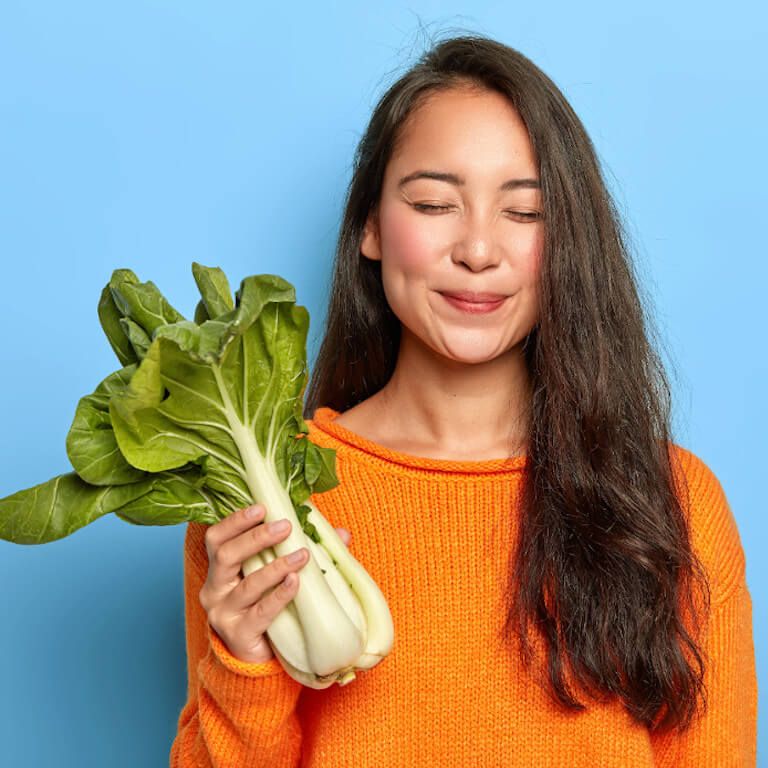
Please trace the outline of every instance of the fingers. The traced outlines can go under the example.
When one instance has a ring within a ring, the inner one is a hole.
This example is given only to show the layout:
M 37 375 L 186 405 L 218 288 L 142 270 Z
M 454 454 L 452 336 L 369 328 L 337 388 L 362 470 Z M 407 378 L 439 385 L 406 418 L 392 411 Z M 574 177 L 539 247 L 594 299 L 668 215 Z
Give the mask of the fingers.
M 292 529 L 291 523 L 287 520 L 276 520 L 271 522 L 258 525 L 225 543 L 219 550 L 219 555 L 222 562 L 241 564 L 251 556 L 275 545 L 288 537 Z
M 260 601 L 263 605 L 256 614 L 268 616 L 270 621 L 294 595 L 299 582 L 296 573 L 308 563 L 309 551 L 305 546 L 296 551 L 275 559 L 263 567 L 258 569 L 242 580 L 238 586 L 231 592 L 226 601 L 228 610 L 235 612 L 249 609 Z M 294 574 L 291 579 L 285 580 L 290 574 Z
M 247 557 L 260 551 L 264 547 L 259 545 L 260 540 L 264 538 L 265 526 L 261 525 L 266 512 L 264 505 L 258 504 L 238 510 L 207 529 L 205 536 L 205 543 L 210 564 L 209 573 L 211 585 L 215 590 L 240 580 L 240 571 L 243 560 Z M 250 539 L 250 547 L 246 547 L 243 542 Z M 239 553 L 245 550 L 246 554 L 240 558 Z M 232 547 L 235 541 L 240 542 Z
M 237 511 L 215 524 L 209 526 L 205 536 L 205 542 L 209 560 L 211 564 L 208 581 L 210 589 L 215 591 L 231 589 L 241 581 L 241 566 L 244 561 L 254 555 L 286 538 L 292 529 L 289 521 L 281 521 L 288 525 L 282 529 L 275 527 L 275 523 L 263 524 L 266 510 L 263 504 L 255 504 Z M 347 547 L 350 543 L 351 533 L 342 526 L 335 529 Z
M 291 572 L 286 579 L 282 579 L 255 604 L 248 606 L 241 620 L 241 631 L 246 636 L 265 635 L 275 618 L 295 597 L 300 585 L 299 573 Z M 266 572 L 269 568 L 261 569 Z
M 346 529 L 342 527 L 335 527 L 337 532 L 346 546 L 348 547 L 351 539 L 351 533 Z
M 205 543 L 210 561 L 215 549 L 226 541 L 263 520 L 265 510 L 264 505 L 255 504 L 236 511 L 218 522 L 209 526 L 205 534 Z
M 251 635 L 264 634 L 277 616 L 295 596 L 300 584 L 300 571 L 309 562 L 309 552 L 306 547 L 276 559 L 250 574 L 232 591 L 226 600 L 226 611 L 245 612 L 241 622 L 243 633 Z M 337 527 L 336 530 L 347 547 L 351 539 L 351 533 L 343 527 Z
M 263 523 L 267 511 L 261 503 L 236 511 L 221 521 L 208 527 L 204 538 L 209 560 L 208 577 L 200 592 L 199 598 L 211 625 L 233 653 L 241 658 L 269 658 L 265 634 L 277 615 L 293 600 L 300 586 L 299 572 L 310 561 L 309 548 L 304 547 L 279 558 L 270 553 L 273 559 L 243 578 L 241 566 L 248 558 L 271 547 L 288 536 L 292 530 L 288 520 L 283 528 Z M 336 530 L 346 547 L 351 539 L 351 532 L 339 526 Z

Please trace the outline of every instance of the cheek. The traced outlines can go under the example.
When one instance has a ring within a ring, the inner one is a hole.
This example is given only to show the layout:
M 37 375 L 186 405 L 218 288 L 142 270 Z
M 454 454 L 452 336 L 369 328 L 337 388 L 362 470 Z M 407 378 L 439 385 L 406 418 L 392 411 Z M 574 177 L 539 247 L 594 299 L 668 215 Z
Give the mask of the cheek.
M 410 272 L 415 272 L 429 262 L 433 253 L 438 249 L 439 245 L 435 240 L 434 234 L 430 235 L 428 228 L 419 225 L 418 219 L 412 213 L 404 208 L 389 212 L 383 222 L 381 231 L 386 233 L 386 241 L 381 244 L 386 253 L 389 265 Z
M 525 285 L 523 289 L 527 298 L 527 305 L 526 310 L 527 322 L 531 328 L 539 321 L 540 313 L 538 284 L 540 279 L 540 270 L 543 258 L 544 244 L 544 235 L 543 228 L 539 228 L 530 242 L 522 258 L 522 279 Z
M 543 228 L 539 227 L 525 247 L 522 260 L 524 273 L 528 284 L 535 284 L 538 280 L 540 268 L 543 256 L 544 244 L 544 232 Z

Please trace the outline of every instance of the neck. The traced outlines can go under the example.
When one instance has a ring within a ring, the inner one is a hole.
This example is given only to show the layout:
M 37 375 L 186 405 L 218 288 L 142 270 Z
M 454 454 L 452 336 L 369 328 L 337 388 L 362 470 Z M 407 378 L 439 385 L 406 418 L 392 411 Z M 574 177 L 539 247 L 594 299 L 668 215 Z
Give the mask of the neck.
M 479 455 L 496 458 L 525 452 L 529 423 L 531 391 L 530 379 L 521 345 L 490 361 L 482 363 L 464 363 L 450 360 L 403 333 L 395 371 L 387 384 L 375 396 L 382 418 L 380 422 L 394 436 L 416 448 L 430 448 L 446 455 Z

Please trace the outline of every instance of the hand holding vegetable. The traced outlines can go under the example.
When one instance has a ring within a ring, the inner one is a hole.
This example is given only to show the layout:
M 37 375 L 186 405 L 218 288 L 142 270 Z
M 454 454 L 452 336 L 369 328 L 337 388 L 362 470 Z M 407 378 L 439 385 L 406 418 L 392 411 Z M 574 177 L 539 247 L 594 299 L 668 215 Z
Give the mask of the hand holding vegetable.
M 202 599 L 213 614 L 213 625 L 246 658 L 265 658 L 268 644 L 288 674 L 303 685 L 319 688 L 350 683 L 358 669 L 371 669 L 390 652 L 395 634 L 392 619 L 384 594 L 310 498 L 338 486 L 333 449 L 314 444 L 303 416 L 303 395 L 307 380 L 306 345 L 309 317 L 306 308 L 296 304 L 294 286 L 275 274 L 245 277 L 233 298 L 223 270 L 193 263 L 192 269 L 201 297 L 191 322 L 173 308 L 152 282 L 141 283 L 131 270 L 116 269 L 102 292 L 97 309 L 101 325 L 122 367 L 103 379 L 92 394 L 80 398 L 66 442 L 67 454 L 74 470 L 0 500 L 0 538 L 22 544 L 40 544 L 65 537 L 110 512 L 132 524 L 159 525 L 195 522 L 212 526 L 207 542 L 214 570 Z M 249 531 L 237 511 L 261 503 L 264 523 L 288 519 L 290 529 L 276 538 L 266 538 L 267 527 Z M 284 557 L 303 548 L 307 553 L 305 564 L 294 570 L 296 585 L 289 594 L 270 591 L 287 574 Z M 250 617 L 233 633 L 232 617 L 238 610 Z
M 291 563 L 290 555 L 273 560 L 270 564 L 253 572 L 245 579 L 240 576 L 241 564 L 246 558 L 271 546 L 285 538 L 290 530 L 290 523 L 278 532 L 263 523 L 265 512 L 263 505 L 255 505 L 240 510 L 208 528 L 205 538 L 209 567 L 207 579 L 200 592 L 199 598 L 211 625 L 233 655 L 246 662 L 253 663 L 266 662 L 275 656 L 265 636 L 267 629 L 277 615 L 294 597 L 298 584 L 295 574 L 306 562 L 308 553 L 305 548 L 296 551 L 300 557 Z M 336 528 L 347 546 L 351 536 L 344 528 Z

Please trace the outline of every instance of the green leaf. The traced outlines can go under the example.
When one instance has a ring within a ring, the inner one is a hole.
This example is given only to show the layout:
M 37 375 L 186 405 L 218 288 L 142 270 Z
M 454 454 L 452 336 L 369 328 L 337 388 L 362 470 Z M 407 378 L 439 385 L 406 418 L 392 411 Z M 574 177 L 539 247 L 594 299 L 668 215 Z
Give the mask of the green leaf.
M 125 485 L 101 487 L 88 484 L 75 473 L 67 473 L 27 489 L 20 491 L 0 500 L 0 538 L 20 544 L 40 544 L 63 538 L 106 514 L 114 511 L 147 493 L 151 486 L 151 480 Z
M 202 299 L 197 302 L 194 314 L 194 322 L 199 325 L 200 325 L 207 320 L 210 319 L 203 300 Z
M 196 262 L 192 262 L 193 275 L 201 295 L 207 314 L 207 319 L 215 319 L 233 309 L 234 305 L 228 280 L 222 270 L 217 267 L 206 267 Z
M 303 395 L 307 379 L 306 342 L 309 320 L 306 308 L 295 305 L 294 287 L 276 275 L 259 275 L 244 279 L 238 291 L 235 309 L 200 325 L 185 321 L 158 327 L 154 340 L 125 391 L 110 398 L 110 415 L 120 450 L 132 465 L 150 472 L 172 471 L 192 462 L 202 467 L 206 485 L 230 496 L 234 508 L 271 495 L 276 485 L 286 489 L 295 508 L 303 504 L 315 488 L 327 490 L 338 484 L 334 466 L 335 451 L 320 448 L 304 437 L 309 430 L 302 417 Z
M 208 452 L 205 437 L 210 432 L 205 422 L 211 422 L 217 429 L 219 420 L 211 418 L 210 412 L 218 394 L 207 365 L 186 358 L 169 339 L 158 338 L 152 344 L 124 392 L 112 397 L 109 404 L 111 420 L 121 452 L 133 466 L 151 472 L 158 472 L 176 469 L 205 456 Z M 166 414 L 169 405 L 176 406 L 170 419 Z M 165 401 L 166 385 L 173 395 Z M 189 419 L 189 413 L 198 415 L 196 419 Z M 174 420 L 177 409 L 181 414 Z M 190 421 L 189 428 L 182 423 Z
M 316 527 L 307 519 L 311 511 L 311 507 L 301 504 L 296 507 L 297 516 L 300 524 L 305 534 L 311 538 L 316 543 L 321 543 L 322 540 Z
M 183 320 L 183 316 L 170 305 L 151 282 L 141 283 L 133 272 L 127 269 L 118 269 L 113 271 L 110 281 L 102 291 L 98 309 L 100 321 L 107 337 L 120 362 L 124 366 L 142 359 L 151 341 L 152 334 L 158 326 Z
M 120 324 L 139 361 L 145 356 L 151 341 L 144 329 L 128 317 L 124 317 L 120 319 Z
M 125 366 L 138 361 L 136 353 L 126 335 L 125 331 L 120 322 L 122 316 L 114 301 L 109 283 L 102 291 L 98 305 L 98 316 L 102 327 L 113 350 L 116 354 L 122 366 Z
M 61 538 L 109 512 L 133 524 L 163 525 L 189 521 L 212 523 L 255 501 L 296 513 L 296 520 L 316 542 L 320 537 L 307 517 L 309 495 L 336 487 L 335 451 L 312 444 L 302 415 L 304 390 L 307 382 L 306 341 L 310 318 L 305 307 L 295 305 L 295 288 L 277 275 L 254 275 L 242 280 L 233 304 L 224 272 L 195 263 L 192 269 L 203 299 L 189 322 L 170 305 L 151 282 L 141 283 L 131 270 L 115 270 L 99 304 L 99 318 L 111 345 L 125 365 L 102 380 L 92 394 L 81 397 L 65 443 L 74 471 L 0 499 L 0 537 L 21 543 L 41 543 Z
M 291 446 L 290 463 L 292 467 L 303 467 L 303 473 L 298 474 L 291 487 L 291 498 L 294 504 L 298 506 L 308 499 L 311 493 L 318 493 L 330 490 L 339 483 L 335 470 L 335 450 L 319 446 L 306 438 L 297 440 Z
M 335 460 L 336 454 L 335 449 L 319 446 L 308 440 L 306 465 L 306 481 L 315 493 L 324 492 L 333 488 L 339 484 L 335 469 Z
M 85 396 L 79 401 L 74 418 L 66 439 L 67 455 L 73 467 L 83 480 L 91 484 L 102 486 L 127 484 L 142 479 L 146 473 L 130 465 L 120 452 L 115 437 L 109 413 L 109 399 L 117 392 L 126 391 L 129 380 L 138 367 L 134 364 L 116 371 L 101 382 L 93 394 Z
M 199 472 L 191 470 L 186 472 L 168 473 L 154 477 L 151 490 L 120 508 L 116 513 L 118 517 L 129 523 L 141 525 L 170 525 L 192 521 L 208 524 L 212 524 L 222 519 L 233 510 L 225 507 L 220 507 L 214 494 L 206 493 L 199 481 Z
M 195 484 L 196 472 L 186 472 L 177 476 L 167 475 L 149 476 L 139 482 L 116 486 L 98 487 L 85 482 L 75 473 L 64 474 L 0 500 L 0 538 L 20 544 L 42 544 L 63 538 L 108 513 L 114 513 L 126 522 L 142 525 L 165 525 L 191 521 L 210 524 L 222 519 L 230 510 L 218 504 L 215 496 L 208 494 Z
M 152 281 L 141 283 L 136 281 L 133 273 L 128 270 L 115 270 L 109 284 L 114 303 L 122 316 L 128 317 L 140 326 L 149 338 L 152 338 L 154 331 L 164 325 L 185 319 L 162 295 Z

